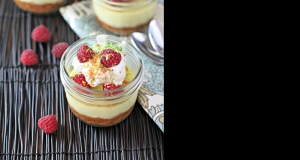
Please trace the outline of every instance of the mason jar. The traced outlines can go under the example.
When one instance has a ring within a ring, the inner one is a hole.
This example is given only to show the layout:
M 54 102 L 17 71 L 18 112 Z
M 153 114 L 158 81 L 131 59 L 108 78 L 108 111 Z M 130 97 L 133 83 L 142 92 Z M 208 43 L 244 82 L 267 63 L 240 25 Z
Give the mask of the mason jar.
M 49 14 L 58 11 L 58 9 L 62 6 L 67 3 L 67 0 L 13 0 L 16 5 L 17 6 L 21 9 L 25 11 L 30 12 L 36 14 Z
M 150 22 L 154 17 L 156 9 L 158 2 L 157 0 L 124 0 L 120 2 L 115 2 L 119 0 L 92 0 L 93 10 L 94 10 L 96 19 L 100 26 L 108 31 L 118 35 L 127 36 L 134 32 L 138 31 L 142 31 L 148 26 Z
M 111 90 L 96 90 L 92 88 L 87 88 L 82 86 L 78 84 L 71 78 L 69 76 L 73 69 L 72 62 L 73 58 L 77 56 L 77 51 L 82 44 L 88 44 L 86 45 L 91 46 L 97 42 L 96 38 L 97 34 L 93 36 L 89 36 L 78 40 L 69 46 L 64 53 L 61 59 L 60 66 L 60 75 L 61 81 L 64 87 L 65 93 L 69 108 L 76 117 L 85 123 L 94 126 L 101 127 L 105 127 L 115 125 L 119 123 L 125 119 L 132 111 L 135 105 L 140 87 L 141 87 L 144 73 L 143 68 L 143 62 L 137 50 L 130 43 L 125 40 L 116 36 L 110 35 L 103 35 L 107 37 L 107 43 L 112 42 L 118 45 L 121 44 L 123 45 L 123 51 L 126 55 L 126 64 L 133 74 L 134 78 L 128 83 L 119 88 Z

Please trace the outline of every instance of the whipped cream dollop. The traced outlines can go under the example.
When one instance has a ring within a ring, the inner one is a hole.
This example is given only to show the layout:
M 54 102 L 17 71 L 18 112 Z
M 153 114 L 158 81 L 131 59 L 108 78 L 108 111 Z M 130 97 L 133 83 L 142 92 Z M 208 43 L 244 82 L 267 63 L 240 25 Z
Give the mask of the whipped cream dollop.
M 108 44 L 106 38 L 108 37 L 104 35 L 98 35 L 96 38 L 98 43 L 92 47 L 91 47 L 95 53 L 95 56 L 91 59 L 86 62 L 82 63 L 80 63 L 76 55 L 74 58 L 72 62 L 72 63 L 74 70 L 76 70 L 77 74 L 78 74 L 82 73 L 85 77 L 86 81 L 88 82 L 91 87 L 95 87 L 99 85 L 100 84 L 109 83 L 113 83 L 116 85 L 122 85 L 123 82 L 126 76 L 126 62 L 125 53 L 122 52 L 122 46 L 117 46 L 110 44 Z M 100 63 L 100 59 L 99 59 L 101 51 L 107 48 L 113 49 L 115 50 L 121 54 L 121 60 L 119 64 L 111 67 L 110 68 L 106 68 L 102 65 Z

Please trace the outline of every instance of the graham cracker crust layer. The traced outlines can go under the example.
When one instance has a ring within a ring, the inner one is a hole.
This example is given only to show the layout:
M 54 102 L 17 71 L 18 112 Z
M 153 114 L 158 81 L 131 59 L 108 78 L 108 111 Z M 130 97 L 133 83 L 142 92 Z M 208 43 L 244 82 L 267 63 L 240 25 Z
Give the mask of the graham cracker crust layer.
M 32 3 L 23 2 L 19 0 L 14 0 L 14 2 L 17 6 L 23 10 L 34 13 L 39 14 L 44 14 L 53 12 L 58 10 L 60 6 L 64 5 L 66 2 L 66 0 L 65 0 L 61 3 L 49 4 L 39 5 Z
M 127 118 L 130 113 L 131 113 L 133 109 L 135 104 L 128 109 L 127 111 L 120 114 L 115 117 L 114 117 L 110 119 L 97 118 L 89 117 L 85 115 L 79 113 L 69 104 L 70 109 L 75 116 L 85 123 L 93 126 L 100 127 L 105 127 L 112 126 L 122 121 L 126 118 Z
M 124 36 L 128 36 L 132 34 L 134 32 L 141 31 L 147 27 L 152 19 L 151 19 L 145 23 L 136 27 L 130 28 L 116 28 L 109 25 L 100 20 L 97 16 L 95 16 L 97 21 L 100 25 L 100 26 L 109 31 L 116 34 Z

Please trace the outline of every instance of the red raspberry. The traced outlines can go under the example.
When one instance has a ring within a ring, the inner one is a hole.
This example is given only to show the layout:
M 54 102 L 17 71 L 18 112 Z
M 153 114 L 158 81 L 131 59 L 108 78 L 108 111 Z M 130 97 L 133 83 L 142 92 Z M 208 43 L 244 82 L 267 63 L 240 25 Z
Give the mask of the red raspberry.
M 77 57 L 79 61 L 79 62 L 84 63 L 82 62 L 86 62 L 90 59 L 93 58 L 94 52 L 92 49 L 85 44 L 81 45 L 77 52 Z
M 51 114 L 49 115 L 45 115 L 47 116 L 41 117 L 38 121 L 38 127 L 42 129 L 43 131 L 44 129 L 44 133 L 49 134 L 47 133 L 52 133 L 57 130 L 58 124 L 57 120 L 55 115 Z
M 22 63 L 27 66 L 29 66 L 37 64 L 39 60 L 38 59 L 38 55 L 31 49 L 25 49 L 21 54 L 20 59 L 21 63 Z
M 53 46 L 51 51 L 54 56 L 58 58 L 61 58 L 64 52 L 69 46 L 70 45 L 66 42 L 60 42 L 58 43 Z
M 82 74 L 76 74 L 73 78 L 74 81 L 79 84 L 87 88 L 91 88 L 91 86 L 87 83 L 84 75 Z
M 133 0 L 111 0 L 109 1 L 116 2 L 131 2 Z
M 48 42 L 51 38 L 51 33 L 46 26 L 42 25 L 40 25 L 36 27 L 32 30 L 31 37 L 32 39 L 38 42 Z
M 111 49 L 104 49 L 101 53 L 101 58 L 102 56 L 101 60 L 100 60 L 104 67 L 105 66 L 107 68 L 114 66 L 119 64 L 121 60 L 121 54 L 118 52 Z
M 116 85 L 112 83 L 107 83 L 103 84 L 103 90 L 112 90 L 118 88 L 122 87 L 120 86 L 122 85 Z
M 116 85 L 112 83 L 104 83 L 103 86 L 103 90 L 112 90 L 118 88 L 122 87 L 120 86 L 122 85 Z M 112 94 L 108 93 L 105 93 L 105 96 L 109 96 L 118 94 L 122 92 L 123 91 L 118 91 L 114 92 Z

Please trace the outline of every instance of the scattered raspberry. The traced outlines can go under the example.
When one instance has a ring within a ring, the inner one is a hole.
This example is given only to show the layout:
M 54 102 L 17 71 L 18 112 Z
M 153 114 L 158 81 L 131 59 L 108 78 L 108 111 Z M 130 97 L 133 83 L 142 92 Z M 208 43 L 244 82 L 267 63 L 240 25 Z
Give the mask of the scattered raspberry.
M 112 83 L 107 83 L 103 84 L 103 90 L 112 90 L 118 88 L 122 87 L 120 86 L 122 85 L 116 85 Z M 122 92 L 123 91 L 118 91 L 114 92 L 112 94 L 108 93 L 105 93 L 105 96 L 109 96 L 118 94 Z
M 31 49 L 25 49 L 21 54 L 20 59 L 21 63 L 22 63 L 27 66 L 29 66 L 34 65 L 38 63 L 38 55 Z
M 94 52 L 92 49 L 85 44 L 84 44 L 81 46 L 80 47 L 77 52 L 77 57 L 79 61 L 79 62 L 84 63 L 82 62 L 86 62 L 91 58 L 93 58 Z
M 69 46 L 70 45 L 66 42 L 60 42 L 54 45 L 53 46 L 51 51 L 54 56 L 58 58 L 61 58 L 64 52 Z
M 32 39 L 38 42 L 48 42 L 51 38 L 51 33 L 46 26 L 42 25 L 40 25 L 36 27 L 32 30 L 31 37 Z
M 47 116 L 41 117 L 38 121 L 38 127 L 42 129 L 43 130 L 45 131 L 43 132 L 47 134 L 52 133 L 57 130 L 58 124 L 57 120 L 55 115 L 51 114 L 49 115 L 45 115 Z
M 105 66 L 107 68 L 114 66 L 119 64 L 121 60 L 121 54 L 118 52 L 111 49 L 104 49 L 101 53 L 102 58 L 100 59 L 102 60 L 100 60 L 104 67 Z
M 73 78 L 74 81 L 79 84 L 87 88 L 91 88 L 91 86 L 87 83 L 84 75 L 82 74 L 76 74 Z

